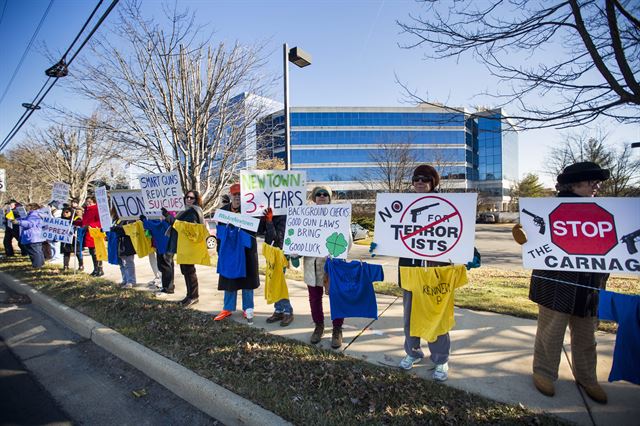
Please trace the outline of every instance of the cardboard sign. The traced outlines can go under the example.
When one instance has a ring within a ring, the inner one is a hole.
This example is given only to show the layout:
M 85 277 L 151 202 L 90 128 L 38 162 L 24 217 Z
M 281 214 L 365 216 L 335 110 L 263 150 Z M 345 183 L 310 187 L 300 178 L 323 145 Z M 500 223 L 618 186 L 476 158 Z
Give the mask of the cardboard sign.
M 6 178 L 5 169 L 0 169 L 0 192 L 6 192 Z
M 249 230 L 255 232 L 257 232 L 259 226 L 260 220 L 247 215 L 232 212 L 224 210 L 218 209 L 214 215 L 214 221 L 221 223 L 226 223 L 231 224 L 237 227 Z
M 527 236 L 527 241 L 522 247 L 523 264 L 525 268 L 566 271 L 640 274 L 640 198 L 592 198 L 588 197 L 572 198 L 557 197 L 559 198 L 524 198 L 520 200 L 520 222 Z
M 53 201 L 57 201 L 61 203 L 65 203 L 68 201 L 69 197 L 70 186 L 63 182 L 55 182 L 53 185 L 51 199 Z
M 96 204 L 97 203 L 100 222 L 102 229 L 106 231 L 110 229 L 112 225 L 110 210 L 106 187 L 102 186 L 95 189 Z
M 287 214 L 288 207 L 297 207 L 305 205 L 306 193 L 306 171 L 292 171 L 242 170 L 240 175 L 241 197 L 241 212 L 253 216 L 262 216 L 266 208 L 271 207 L 274 215 L 280 215 Z
M 169 211 L 179 211 L 184 209 L 184 197 L 179 175 L 177 171 L 165 173 L 142 175 L 138 176 L 144 202 L 145 210 L 152 211 L 158 211 L 164 208 Z
M 111 204 L 116 210 L 119 219 L 126 220 L 137 220 L 139 216 L 144 214 L 148 218 L 162 217 L 159 210 L 153 211 L 146 210 L 141 190 L 113 190 L 109 192 L 111 200 Z
M 305 256 L 323 257 L 328 256 L 345 259 L 348 253 L 351 229 L 351 204 L 328 204 L 326 205 L 310 205 L 288 208 L 286 226 L 284 246 L 284 253 Z
M 440 193 L 402 194 L 384 193 L 377 195 L 374 240 L 377 245 L 374 253 L 391 256 L 462 264 L 473 260 L 477 193 Z
M 71 221 L 67 219 L 57 218 L 49 216 L 42 217 L 43 223 L 42 235 L 45 239 L 51 241 L 60 241 L 64 243 L 72 243 L 74 231 Z

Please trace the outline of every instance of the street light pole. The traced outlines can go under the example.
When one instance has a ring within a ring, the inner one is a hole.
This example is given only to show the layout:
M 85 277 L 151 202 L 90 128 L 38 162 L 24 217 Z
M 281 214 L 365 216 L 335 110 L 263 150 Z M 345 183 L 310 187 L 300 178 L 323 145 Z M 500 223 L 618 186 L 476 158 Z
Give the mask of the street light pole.
M 285 138 L 286 160 L 286 169 L 291 171 L 291 154 L 290 131 L 289 91 L 288 78 L 288 62 L 292 62 L 297 66 L 301 68 L 305 67 L 311 64 L 311 57 L 308 53 L 297 47 L 289 49 L 287 43 L 283 43 L 283 69 L 284 91 L 284 128 Z

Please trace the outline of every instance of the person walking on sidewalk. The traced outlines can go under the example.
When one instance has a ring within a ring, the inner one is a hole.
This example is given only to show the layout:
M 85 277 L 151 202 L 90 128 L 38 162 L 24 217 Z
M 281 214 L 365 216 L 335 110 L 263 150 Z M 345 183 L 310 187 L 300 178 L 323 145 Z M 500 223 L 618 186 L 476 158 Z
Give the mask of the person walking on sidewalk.
M 41 206 L 36 203 L 31 203 L 26 206 L 28 213 L 26 218 L 22 218 L 14 219 L 12 223 L 21 227 L 20 241 L 29 257 L 33 267 L 38 268 L 42 267 L 45 262 L 44 255 L 42 249 L 42 245 L 45 240 L 42 233 L 43 227 L 43 222 L 39 212 Z
M 243 266 L 246 272 L 236 277 L 226 276 L 222 273 L 219 273 L 218 290 L 224 290 L 224 299 L 223 310 L 213 320 L 220 321 L 232 315 L 236 308 L 238 290 L 242 290 L 242 309 L 249 324 L 253 324 L 254 312 L 254 290 L 260 286 L 258 267 L 257 243 L 254 232 L 237 228 L 232 225 L 219 224 L 217 228 L 217 241 L 216 248 L 219 254 L 218 263 L 218 271 L 224 270 L 225 263 L 244 257 L 244 265 L 238 264 L 232 265 L 231 269 L 240 270 Z M 235 213 L 240 213 L 240 184 L 233 184 L 230 189 L 230 203 L 221 207 L 221 210 L 229 211 Z M 238 250 L 243 250 L 243 256 L 238 256 Z M 235 244 L 229 244 L 232 239 Z
M 93 237 L 89 234 L 88 227 L 100 229 L 101 227 L 100 219 L 95 197 L 93 196 L 86 197 L 84 213 L 82 217 L 82 225 L 85 229 L 84 238 L 84 246 L 89 248 L 89 252 L 92 259 L 93 266 L 93 270 L 90 275 L 98 277 L 104 275 L 102 261 L 97 259 L 95 244 Z
M 163 208 L 162 213 L 166 221 L 173 225 L 176 220 L 197 224 L 204 224 L 204 215 L 202 209 L 202 199 L 198 191 L 192 190 L 188 190 L 184 198 L 185 210 L 178 213 L 175 218 Z M 189 306 L 198 303 L 199 299 L 199 286 L 195 264 L 180 264 L 180 270 L 184 277 L 187 290 L 187 295 L 180 303 L 185 306 Z M 167 251 L 172 254 L 178 253 L 178 232 L 172 227 L 170 231 L 170 236 Z
M 607 395 L 598 383 L 596 374 L 597 358 L 595 332 L 598 324 L 597 313 L 600 289 L 605 289 L 609 274 L 588 272 L 574 272 L 539 270 L 533 270 L 530 285 L 529 299 L 538 304 L 539 310 L 533 360 L 533 383 L 537 390 L 547 396 L 553 396 L 555 392 L 554 382 L 558 377 L 558 371 L 562 353 L 565 333 L 568 324 L 571 334 L 571 351 L 573 372 L 577 382 L 594 401 L 603 404 L 607 403 Z M 557 176 L 557 197 L 595 197 L 600 188 L 601 183 L 610 177 L 610 171 L 602 168 L 594 162 L 578 162 L 564 168 L 563 172 Z M 519 244 L 523 244 L 528 240 L 519 223 L 513 227 L 513 237 Z

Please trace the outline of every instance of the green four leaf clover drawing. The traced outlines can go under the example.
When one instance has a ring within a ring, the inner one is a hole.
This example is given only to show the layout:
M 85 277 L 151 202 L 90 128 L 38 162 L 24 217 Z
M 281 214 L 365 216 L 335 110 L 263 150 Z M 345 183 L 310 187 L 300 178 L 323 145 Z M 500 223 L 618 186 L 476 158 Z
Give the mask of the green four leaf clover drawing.
M 336 257 L 343 253 L 347 250 L 348 243 L 343 234 L 335 232 L 329 236 L 326 240 L 326 247 L 329 253 L 332 257 Z

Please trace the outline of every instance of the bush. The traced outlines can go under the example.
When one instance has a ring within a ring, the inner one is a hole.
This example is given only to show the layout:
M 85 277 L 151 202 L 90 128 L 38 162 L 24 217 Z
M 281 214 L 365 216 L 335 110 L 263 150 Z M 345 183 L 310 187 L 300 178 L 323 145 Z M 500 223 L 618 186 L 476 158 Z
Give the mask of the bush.
M 352 222 L 360 225 L 371 232 L 373 232 L 374 228 L 375 221 L 374 217 L 366 216 L 357 216 L 359 217 L 354 217 L 352 218 Z

